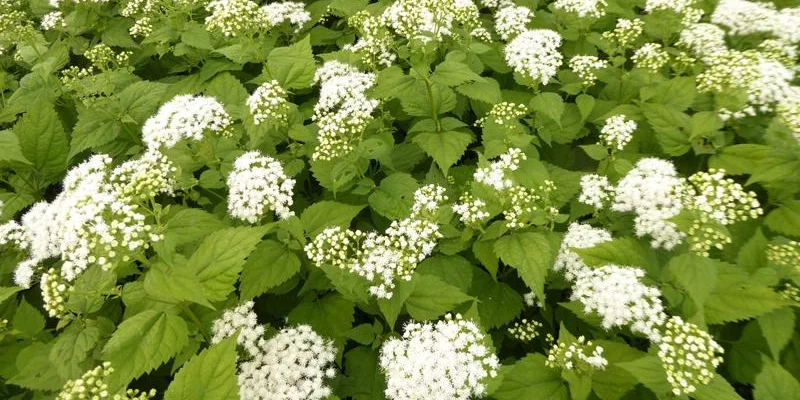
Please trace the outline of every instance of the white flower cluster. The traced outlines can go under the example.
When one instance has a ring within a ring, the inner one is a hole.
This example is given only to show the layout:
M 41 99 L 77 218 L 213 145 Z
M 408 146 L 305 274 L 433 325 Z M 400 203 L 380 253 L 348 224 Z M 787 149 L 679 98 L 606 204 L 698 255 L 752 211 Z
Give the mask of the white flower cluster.
M 528 111 L 527 107 L 523 104 L 508 102 L 501 102 L 492 106 L 492 107 L 485 117 L 478 119 L 475 124 L 477 126 L 485 126 L 486 122 L 489 121 L 501 126 L 508 126 L 513 122 L 518 120 L 529 112 Z
M 499 9 L 495 14 L 495 30 L 503 41 L 507 41 L 514 38 L 521 33 L 527 30 L 526 26 L 531 20 L 534 14 L 529 8 L 521 6 L 511 6 Z
M 412 208 L 412 214 L 407 218 L 397 221 L 393 221 L 384 233 L 344 230 L 338 227 L 327 228 L 305 247 L 306 255 L 318 266 L 329 265 L 348 270 L 370 281 L 370 294 L 379 298 L 392 298 L 396 280 L 400 279 L 409 281 L 419 262 L 431 254 L 441 235 L 435 219 L 441 205 L 446 199 L 443 188 L 435 185 L 426 185 L 415 192 L 415 203 Z
M 478 168 L 474 173 L 473 177 L 476 182 L 486 185 L 498 191 L 503 191 L 510 188 L 516 184 L 514 182 L 509 175 L 511 171 L 515 171 L 519 168 L 519 164 L 523 161 L 527 159 L 524 153 L 519 148 L 512 148 L 506 153 L 501 155 L 498 160 L 493 162 L 487 167 Z
M 464 319 L 458 314 L 454 317 L 449 314 L 443 319 L 434 324 L 411 322 L 405 326 L 402 338 L 394 338 L 384 342 L 380 352 L 380 366 L 386 375 L 387 385 L 385 396 L 392 400 L 414 400 L 419 399 L 442 400 L 466 400 L 484 395 L 486 388 L 486 379 L 496 376 L 499 363 L 498 359 L 487 344 L 488 340 L 475 323 Z
M 576 55 L 571 58 L 569 62 L 569 68 L 582 79 L 583 85 L 590 86 L 595 84 L 598 78 L 597 73 L 598 70 L 608 67 L 608 61 L 599 59 L 597 56 L 583 55 Z
M 580 374 L 584 374 L 596 370 L 604 370 L 608 363 L 607 359 L 603 356 L 604 350 L 603 346 L 595 345 L 591 340 L 586 340 L 584 336 L 579 336 L 575 342 L 567 343 L 562 342 L 555 344 L 548 352 L 547 359 L 545 363 L 548 367 L 572 370 Z
M 180 140 L 201 140 L 205 132 L 211 132 L 226 136 L 230 135 L 229 128 L 232 122 L 230 117 L 219 102 L 212 97 L 204 96 L 178 95 L 160 107 L 157 113 L 146 120 L 142 129 L 142 139 L 148 150 L 157 150 L 174 147 Z
M 602 34 L 602 38 L 616 43 L 617 46 L 621 49 L 625 49 L 635 41 L 642 33 L 644 29 L 644 22 L 639 19 L 619 19 L 616 24 L 615 29 L 611 31 L 607 31 Z
M 479 10 L 472 0 L 399 0 L 393 2 L 381 15 L 382 24 L 390 28 L 399 35 L 410 41 L 416 41 L 424 44 L 432 41 L 441 42 L 444 38 L 454 36 L 457 28 L 461 27 L 474 35 L 485 36 L 485 32 L 481 29 L 474 29 L 480 27 L 479 19 Z
M 154 197 L 159 194 L 173 194 L 176 183 L 174 179 L 177 169 L 171 161 L 164 155 L 156 151 L 148 151 L 139 157 L 122 163 L 112 171 L 109 178 L 116 192 L 122 196 L 135 200 L 141 200 Z
M 304 4 L 297 2 L 285 2 L 269 3 L 261 7 L 255 2 L 248 0 L 214 0 L 205 5 L 209 15 L 205 21 L 207 30 L 214 32 L 218 32 L 227 37 L 250 36 L 266 31 L 284 22 L 288 22 L 296 26 L 295 31 L 299 31 L 311 19 L 310 14 L 304 9 Z
M 663 248 L 670 249 L 681 242 L 685 236 L 670 219 L 678 215 L 684 206 L 679 194 L 683 186 L 683 181 L 677 174 L 676 170 L 671 162 L 655 158 L 643 158 L 637 162 L 633 169 L 619 181 L 614 191 L 614 201 L 610 209 L 621 212 L 633 212 L 637 215 L 634 220 L 636 235 L 640 237 L 647 235 L 652 236 L 651 245 L 655 248 Z
M 776 107 L 776 116 L 792 133 L 796 141 L 800 144 L 800 96 L 796 97 L 780 104 Z
M 646 12 L 651 12 L 659 10 L 667 10 L 676 12 L 681 14 L 691 9 L 695 4 L 698 0 L 647 0 L 645 8 Z
M 727 47 L 725 39 L 725 32 L 716 25 L 708 23 L 695 23 L 687 26 L 682 29 L 677 44 L 687 49 L 700 58 L 705 61 L 711 61 L 713 56 L 719 55 L 727 51 Z
M 63 18 L 63 13 L 60 11 L 53 11 L 44 15 L 41 20 L 40 27 L 45 31 L 53 29 L 66 27 L 66 24 Z
M 509 327 L 507 330 L 508 334 L 517 340 L 524 342 L 529 342 L 539 336 L 538 330 L 544 325 L 536 320 L 529 320 L 524 318 L 518 322 L 514 322 L 513 326 Z
M 541 301 L 537 298 L 535 293 L 533 292 L 529 292 L 524 294 L 523 295 L 523 300 L 526 306 L 531 307 L 541 307 L 542 305 Z
M 244 348 L 247 353 L 254 357 L 260 352 L 258 345 L 259 341 L 263 339 L 265 328 L 263 325 L 258 324 L 257 316 L 253 309 L 254 305 L 254 301 L 248 301 L 234 308 L 226 310 L 221 317 L 212 322 L 212 334 L 211 343 L 216 344 L 227 338 L 232 336 L 238 332 L 237 343 Z
M 619 114 L 607 118 L 603 127 L 600 132 L 600 144 L 613 150 L 623 150 L 626 145 L 632 140 L 632 135 L 637 127 L 637 123 L 631 120 L 627 120 L 625 114 Z
M 300 2 L 292 1 L 286 1 L 284 2 L 270 2 L 264 5 L 261 9 L 269 26 L 276 26 L 287 23 L 294 26 L 294 33 L 299 32 L 305 25 L 311 21 L 311 14 L 305 8 L 305 4 Z
M 553 6 L 556 9 L 575 14 L 581 18 L 599 18 L 605 15 L 605 9 L 607 6 L 607 0 L 556 0 Z
M 104 268 L 112 268 L 116 261 L 128 261 L 131 254 L 149 246 L 149 242 L 160 240 L 159 236 L 152 233 L 150 227 L 133 199 L 118 191 L 116 186 L 110 182 L 109 174 L 110 157 L 97 154 L 69 171 L 64 180 L 64 190 L 50 203 L 41 202 L 30 209 L 22 219 L 22 226 L 26 229 L 29 240 L 29 258 L 18 265 L 16 275 L 18 285 L 27 288 L 34 273 L 33 269 L 43 260 L 60 255 L 63 262 L 60 273 L 67 282 L 71 282 L 83 271 L 91 265 L 97 265 Z
M 715 370 L 723 361 L 720 355 L 725 351 L 709 334 L 693 324 L 683 321 L 680 317 L 674 316 L 667 321 L 661 340 L 658 344 L 658 355 L 664 366 L 668 380 L 672 387 L 672 392 L 677 396 L 694 393 L 698 386 L 707 384 L 714 378 Z
M 15 249 L 21 251 L 27 251 L 30 245 L 30 239 L 28 236 L 28 231 L 21 225 L 13 220 L 12 220 L 0 225 L 0 247 L 11 246 Z
M 259 86 L 248 98 L 246 102 L 255 125 L 259 125 L 266 122 L 278 125 L 284 125 L 288 123 L 288 114 L 292 108 L 287 100 L 287 92 L 282 88 L 277 80 L 270 80 Z
M 663 49 L 663 45 L 656 43 L 647 43 L 635 51 L 631 59 L 637 68 L 650 69 L 648 70 L 657 71 L 669 61 L 669 55 Z
M 469 193 L 464 193 L 459 197 L 459 202 L 452 205 L 452 208 L 455 213 L 459 215 L 461 221 L 467 225 L 478 225 L 490 217 L 490 215 L 486 210 L 486 204 L 482 199 L 477 199 Z
M 388 30 L 383 24 L 380 18 L 372 15 L 367 11 L 363 10 L 348 18 L 348 24 L 356 28 L 359 32 L 360 36 L 355 44 L 349 44 L 343 47 L 343 50 L 348 50 L 362 55 L 362 59 L 371 67 L 376 68 L 381 67 L 388 67 L 392 65 L 397 57 L 392 48 L 394 45 L 394 38 Z
M 141 392 L 135 389 L 128 389 L 124 395 L 118 394 L 112 394 L 109 392 L 108 381 L 114 370 L 109 361 L 84 373 L 79 379 L 73 380 L 68 380 L 57 396 L 55 400 L 73 400 L 86 399 L 99 400 L 103 399 L 116 400 L 148 400 L 156 396 L 156 390 L 152 389 L 147 392 Z
M 591 227 L 589 224 L 573 223 L 569 226 L 563 238 L 554 266 L 554 271 L 563 271 L 564 275 L 569 281 L 573 281 L 581 276 L 590 274 L 591 269 L 585 264 L 580 256 L 570 249 L 576 249 L 591 248 L 598 244 L 611 241 L 612 237 L 610 233 L 604 229 Z
M 248 301 L 232 309 L 227 310 L 212 325 L 212 343 L 217 343 L 239 332 L 237 343 L 248 353 L 244 360 L 240 360 L 238 376 L 239 396 L 240 400 L 319 400 L 327 397 L 332 393 L 330 388 L 325 381 L 335 376 L 335 371 L 332 367 L 336 353 L 332 343 L 319 335 L 309 325 L 300 325 L 285 328 L 269 339 L 264 338 L 265 327 L 258 324 L 257 315 L 253 310 L 254 302 Z
M 558 48 L 561 44 L 562 38 L 557 32 L 546 29 L 535 29 L 526 31 L 518 35 L 506 45 L 504 53 L 507 64 L 515 71 L 525 77 L 546 85 L 556 75 L 558 68 L 561 64 L 563 57 Z
M 730 35 L 745 35 L 766 33 L 793 43 L 800 43 L 800 7 L 788 8 L 777 10 L 774 4 L 769 2 L 753 2 L 745 0 L 721 0 L 717 5 L 711 16 L 712 23 L 726 27 Z
M 238 157 L 234 162 L 233 169 L 226 180 L 229 188 L 228 205 L 228 212 L 232 217 L 241 219 L 254 224 L 265 215 L 267 210 L 271 210 L 281 219 L 287 219 L 295 214 L 289 207 L 294 203 L 292 198 L 295 180 L 289 179 L 278 161 L 257 151 L 250 151 Z
M 589 205 L 599 210 L 601 210 L 608 206 L 613 196 L 613 187 L 610 183 L 607 177 L 596 174 L 588 174 L 581 177 L 580 183 L 581 191 L 578 200 L 582 203 Z
M 638 268 L 612 265 L 606 265 L 597 269 L 589 269 L 578 275 L 573 287 L 572 299 L 579 302 L 583 305 L 585 314 L 596 312 L 602 319 L 602 328 L 609 329 L 616 327 L 629 326 L 632 331 L 644 334 L 653 341 L 657 341 L 660 336 L 659 328 L 667 318 L 660 297 L 661 293 L 658 289 L 644 285 L 641 280 L 644 275 L 644 271 Z
M 353 67 L 334 60 L 326 62 L 315 74 L 315 81 L 321 85 L 318 101 L 314 108 L 313 120 L 318 124 L 320 129 L 318 135 L 319 143 L 311 157 L 315 160 L 331 160 L 353 151 L 353 142 L 363 131 L 372 119 L 372 113 L 379 104 L 378 100 L 367 98 L 366 91 L 375 85 L 376 77 L 373 73 L 361 73 Z

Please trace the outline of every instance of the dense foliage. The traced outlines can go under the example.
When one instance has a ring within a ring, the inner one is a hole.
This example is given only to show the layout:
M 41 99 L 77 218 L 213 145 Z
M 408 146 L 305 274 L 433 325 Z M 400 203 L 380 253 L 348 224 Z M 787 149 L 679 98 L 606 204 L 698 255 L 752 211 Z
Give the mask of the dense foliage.
M 793 0 L 772 3 L 743 0 L 309 0 L 305 3 L 235 0 L 0 0 L 0 399 L 416 399 L 799 400 L 800 212 L 800 5 Z

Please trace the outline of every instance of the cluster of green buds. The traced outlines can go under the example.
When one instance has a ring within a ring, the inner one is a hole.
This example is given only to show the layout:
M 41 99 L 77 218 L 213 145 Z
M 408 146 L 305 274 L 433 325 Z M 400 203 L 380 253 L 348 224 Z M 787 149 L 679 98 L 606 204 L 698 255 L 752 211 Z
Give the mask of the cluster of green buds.
M 79 379 L 67 381 L 61 391 L 56 398 L 56 400 L 98 400 L 102 399 L 119 400 L 147 400 L 153 398 L 156 393 L 154 388 L 147 392 L 142 392 L 138 390 L 131 389 L 127 390 L 125 394 L 113 394 L 109 393 L 108 380 L 114 370 L 109 361 L 104 363 L 84 373 Z
M 49 316 L 55 318 L 61 318 L 67 315 L 68 311 L 66 305 L 69 294 L 74 287 L 62 277 L 54 268 L 50 268 L 47 272 L 42 274 L 40 286 L 44 304 L 43 305 Z
M 542 323 L 535 320 L 521 319 L 520 321 L 514 322 L 513 326 L 509 327 L 507 330 L 510 335 L 517 340 L 524 342 L 529 342 L 539 336 L 538 330 L 542 327 Z
M 282 88 L 277 80 L 271 80 L 264 83 L 256 89 L 252 95 L 247 98 L 246 103 L 252 116 L 254 125 L 258 125 L 265 123 L 276 125 L 286 125 L 288 122 L 288 116 L 291 109 L 291 106 L 287 99 L 287 92 Z
M 519 186 L 514 186 L 508 189 L 504 195 L 505 199 L 504 216 L 507 222 L 507 226 L 512 229 L 524 227 L 531 223 L 543 224 L 549 221 L 553 221 L 558 215 L 558 209 L 550 205 L 551 201 L 550 198 L 556 187 L 553 181 L 545 180 L 543 184 L 534 189 L 530 189 Z
M 18 1 L 8 0 L 0 0 L 0 55 L 4 54 L 4 49 L 17 45 L 25 44 L 32 41 L 38 33 L 37 29 L 31 24 L 32 18 L 26 12 L 20 9 L 20 6 L 27 3 Z
M 67 89 L 76 92 L 80 98 L 89 98 L 103 94 L 101 88 L 107 85 L 100 84 L 103 79 L 110 81 L 111 78 L 102 76 L 102 72 L 112 71 L 130 68 L 130 58 L 133 52 L 129 51 L 116 52 L 105 44 L 101 43 L 86 50 L 84 54 L 91 64 L 89 67 L 81 68 L 77 66 L 73 65 L 62 71 L 60 79 L 62 83 Z
M 697 90 L 701 92 L 721 92 L 733 88 L 747 88 L 760 77 L 758 67 L 760 56 L 757 51 L 749 50 L 743 51 L 733 50 L 729 50 L 711 55 L 705 59 L 706 69 L 696 77 L 697 83 Z
M 720 355 L 724 352 L 723 348 L 715 341 L 709 333 L 704 331 L 694 324 L 683 321 L 680 317 L 674 316 L 665 324 L 661 340 L 658 344 L 658 355 L 661 360 L 667 374 L 667 378 L 672 387 L 672 391 L 676 396 L 694 393 L 698 386 L 707 384 L 713 379 L 715 370 L 723 360 Z
M 600 70 L 609 66 L 608 61 L 599 59 L 597 56 L 585 55 L 576 55 L 569 60 L 569 68 L 581 79 L 584 86 L 591 86 L 595 84 L 598 78 L 597 73 Z
M 782 297 L 788 300 L 793 302 L 800 303 L 800 288 L 799 288 L 791 283 L 785 282 L 777 291 Z
M 511 102 L 500 102 L 502 103 L 495 104 L 487 114 L 487 115 L 479 119 L 475 123 L 475 125 L 483 128 L 488 121 L 500 126 L 508 126 L 512 123 L 517 121 L 528 113 L 528 109 L 525 105 Z
M 644 27 L 644 21 L 637 19 L 619 19 L 614 30 L 604 32 L 601 37 L 605 40 L 615 43 L 618 48 L 623 50 L 627 48 L 643 33 Z
M 781 244 L 772 244 L 768 245 L 766 253 L 768 260 L 781 266 L 793 268 L 800 270 L 800 242 L 796 241 L 791 241 Z
M 647 43 L 635 51 L 632 57 L 632 60 L 637 68 L 647 69 L 653 71 L 657 71 L 669 61 L 669 54 L 664 50 L 662 45 L 657 43 Z
M 552 348 L 548 351 L 547 359 L 545 363 L 548 367 L 574 371 L 579 374 L 586 374 L 596 370 L 604 370 L 608 363 L 607 359 L 603 356 L 604 348 L 594 344 L 591 340 L 587 340 L 584 336 L 580 336 L 574 341 L 569 343 L 561 342 L 554 344 Z

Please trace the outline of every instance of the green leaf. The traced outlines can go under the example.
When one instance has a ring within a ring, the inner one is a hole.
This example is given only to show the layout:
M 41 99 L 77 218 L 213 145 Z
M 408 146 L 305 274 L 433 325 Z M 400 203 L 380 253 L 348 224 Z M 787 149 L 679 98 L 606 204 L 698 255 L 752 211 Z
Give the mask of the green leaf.
M 122 121 L 131 120 L 138 124 L 143 124 L 145 120 L 155 113 L 160 106 L 169 86 L 168 84 L 148 81 L 140 81 L 127 86 L 123 91 L 119 93 L 119 100 L 122 111 Z
M 750 281 L 749 276 L 743 271 L 733 267 L 726 267 L 720 266 L 717 284 L 705 303 L 705 309 L 704 313 L 708 324 L 717 324 L 734 321 L 739 321 L 759 316 L 779 308 L 792 304 L 769 287 L 757 285 Z
M 34 342 L 20 351 L 16 357 L 16 362 L 17 374 L 9 378 L 7 383 L 30 389 L 52 391 L 61 389 L 66 380 L 61 378 L 57 373 L 56 366 L 49 358 L 49 354 L 53 347 L 53 343 L 46 344 L 38 342 Z
M 164 400 L 237 400 L 239 396 L 236 361 L 237 361 L 236 338 L 230 337 L 204 350 L 189 360 L 175 375 L 174 379 L 164 394 Z
M 205 295 L 203 286 L 197 275 L 183 265 L 179 265 L 175 268 L 164 263 L 154 263 L 145 276 L 144 283 L 144 290 L 151 298 L 172 303 L 177 303 L 181 301 L 188 301 L 196 303 L 212 309 L 214 308 Z
M 687 152 L 691 147 L 689 132 L 685 131 L 691 127 L 691 117 L 684 113 L 674 108 L 651 104 L 643 104 L 644 115 L 656 134 L 655 136 L 665 153 L 674 156 L 679 156 Z
M 794 200 L 783 204 L 779 207 L 771 211 L 767 216 L 764 221 L 767 227 L 779 233 L 790 236 L 800 236 L 800 200 Z
M 243 119 L 245 113 L 246 101 L 249 95 L 247 91 L 239 80 L 228 72 L 223 72 L 215 77 L 209 82 L 205 92 L 208 95 L 213 97 L 223 104 L 226 111 L 235 119 Z
M 14 329 L 20 332 L 26 336 L 34 336 L 43 330 L 45 325 L 45 319 L 39 311 L 23 299 L 20 303 L 11 322 Z
M 717 112 L 704 111 L 693 114 L 691 118 L 691 138 L 713 138 L 718 131 L 724 127 L 724 123 Z
M 534 353 L 528 355 L 515 363 L 516 364 L 501 367 L 504 378 L 500 386 L 491 396 L 499 400 L 513 400 L 526 399 L 549 400 L 566 400 L 570 398 L 561 376 L 557 370 L 546 367 L 544 354 Z
M 22 289 L 19 287 L 0 287 L 0 304 L 6 300 L 7 299 L 11 297 L 16 293 Z
M 344 357 L 344 364 L 346 375 L 342 380 L 337 392 L 341 395 L 354 400 L 378 400 L 385 399 L 384 392 L 386 385 L 386 379 L 378 364 L 379 356 L 379 352 L 364 346 L 359 346 L 347 352 Z
M 14 132 L 18 137 L 21 150 L 25 158 L 31 162 L 38 174 L 50 181 L 57 179 L 66 169 L 68 150 L 67 136 L 57 114 L 51 106 L 36 107 L 23 116 L 14 127 Z
M 31 164 L 31 162 L 26 159 L 22 152 L 20 145 L 19 140 L 14 132 L 9 130 L 0 131 L 0 161 L 7 162 L 17 162 L 27 164 Z
M 287 47 L 282 47 L 273 49 L 267 58 L 266 66 L 272 78 L 278 80 L 282 87 L 286 89 L 301 89 L 311 87 L 313 83 L 313 79 L 316 68 L 311 46 L 310 41 L 310 35 Z
M 672 258 L 667 265 L 667 271 L 678 285 L 684 288 L 698 308 L 701 308 L 716 285 L 717 281 L 717 266 L 714 260 L 690 253 L 685 253 Z
M 468 146 L 473 140 L 472 134 L 458 131 L 447 131 L 445 132 L 424 132 L 414 137 L 413 142 L 420 146 L 429 156 L 431 156 L 446 176 L 450 167 L 454 165 L 464 154 Z
M 420 274 L 435 276 L 444 282 L 452 285 L 467 293 L 473 285 L 473 280 L 475 275 L 483 273 L 473 265 L 469 260 L 457 255 L 443 255 L 439 254 L 428 258 L 421 262 L 418 266 L 416 272 Z
M 404 173 L 394 173 L 383 179 L 380 184 L 368 199 L 370 207 L 379 214 L 389 219 L 394 220 L 402 219 L 408 215 L 414 202 L 413 195 L 416 190 L 419 186 L 418 182 L 410 174 Z
M 495 244 L 495 252 L 504 263 L 517 269 L 520 276 L 536 295 L 538 299 L 544 299 L 544 285 L 547 274 L 553 264 L 555 255 L 546 236 L 540 233 L 529 232 L 515 233 L 501 237 Z
M 657 356 L 652 355 L 648 355 L 633 361 L 618 363 L 616 365 L 624 369 L 633 375 L 639 382 L 659 396 L 662 396 L 667 393 L 671 392 L 671 386 L 667 380 L 667 376 L 661 361 Z
M 533 98 L 530 103 L 530 108 L 545 115 L 560 126 L 561 117 L 564 114 L 565 106 L 564 102 L 560 95 L 550 92 L 544 92 Z
M 390 327 L 393 328 L 402 309 L 405 302 L 414 290 L 415 286 L 415 282 L 413 281 L 401 281 L 397 283 L 391 299 L 378 299 L 377 303 L 380 310 Z
M 742 398 L 725 378 L 717 374 L 708 385 L 698 385 L 696 392 L 691 396 L 697 400 L 743 400 Z
M 638 381 L 633 375 L 617 365 L 619 363 L 637 360 L 646 354 L 626 344 L 622 343 L 603 340 L 596 340 L 596 344 L 603 347 L 604 351 L 603 355 L 607 359 L 609 364 L 604 370 L 594 371 L 592 375 L 592 379 L 593 383 L 592 387 L 595 393 L 603 400 L 619 400 L 637 385 Z
M 587 265 L 599 267 L 610 264 L 630 266 L 638 266 L 650 271 L 657 269 L 659 264 L 658 260 L 654 253 L 649 246 L 634 238 L 630 237 L 624 237 L 601 243 L 589 248 L 573 248 L 571 250 L 579 255 Z
M 246 262 L 243 267 L 240 288 L 241 293 L 240 300 L 242 301 L 254 298 L 283 283 L 300 271 L 301 261 L 295 254 L 282 243 L 272 240 L 266 240 L 258 245 Z
M 338 292 L 326 295 L 317 301 L 307 301 L 302 303 L 296 307 L 288 314 L 287 318 L 288 324 L 301 324 L 305 323 L 310 325 L 321 335 L 332 339 L 338 343 L 343 343 L 347 339 L 346 334 L 352 327 L 354 319 L 354 304 L 344 298 Z
M 653 86 L 645 86 L 640 89 L 641 98 L 646 101 L 671 108 L 679 111 L 683 111 L 687 109 L 693 104 L 696 94 L 695 79 L 691 77 L 677 77 Z
M 252 252 L 260 241 L 265 232 L 264 227 L 239 227 L 223 229 L 215 232 L 205 238 L 187 262 L 187 267 L 197 276 L 203 287 L 206 298 L 212 302 L 224 300 L 234 289 L 233 285 L 236 281 L 248 255 Z
M 124 386 L 133 379 L 157 367 L 176 355 L 188 342 L 188 331 L 185 321 L 179 316 L 162 311 L 146 310 L 122 322 L 103 349 L 103 359 L 112 363 L 115 377 L 114 383 L 120 388 Z
M 423 117 L 430 117 L 434 115 L 441 115 L 455 108 L 457 101 L 456 96 L 452 89 L 445 85 L 435 82 L 428 86 L 423 81 L 417 80 L 400 99 L 403 110 L 409 115 Z
M 761 371 L 756 378 L 754 396 L 754 400 L 800 400 L 800 382 L 787 371 L 778 364 L 771 362 L 766 362 Z
M 95 321 L 90 320 L 85 323 L 72 323 L 62 332 L 57 337 L 49 354 L 49 358 L 61 377 L 65 379 L 70 379 L 81 376 L 87 368 L 88 360 L 90 353 L 96 346 L 103 332 Z
M 68 157 L 71 158 L 85 150 L 98 148 L 112 142 L 124 131 L 125 127 L 116 117 L 123 112 L 118 99 L 114 98 L 100 98 L 92 107 L 78 106 L 78 119 L 72 131 Z
M 174 245 L 179 245 L 195 241 L 201 239 L 211 233 L 226 227 L 226 224 L 213 215 L 200 209 L 194 208 L 187 208 L 179 211 L 166 221 L 164 232 L 164 242 Z
M 502 93 L 499 85 L 496 80 L 489 78 L 482 78 L 482 80 L 461 85 L 455 88 L 455 90 L 468 98 L 489 104 L 495 104 L 502 101 Z
M 795 332 L 796 315 L 791 308 L 788 307 L 775 310 L 767 314 L 760 316 L 757 320 L 762 333 L 770 349 L 773 359 L 780 360 L 780 354 L 784 347 L 788 344 Z
M 353 218 L 355 218 L 364 207 L 363 205 L 355 205 L 340 203 L 332 201 L 319 201 L 306 208 L 303 212 L 300 219 L 306 232 L 309 237 L 313 237 L 319 234 L 326 228 L 334 226 L 348 227 Z
M 437 65 L 435 71 L 431 76 L 431 80 L 448 86 L 457 86 L 469 82 L 481 80 L 482 78 L 471 69 L 466 63 L 448 60 Z
M 478 310 L 482 326 L 488 329 L 502 326 L 508 323 L 518 316 L 523 308 L 523 299 L 518 292 L 506 284 L 501 282 L 496 282 L 487 275 L 482 273 L 475 280 L 472 292 L 478 299 Z
M 414 289 L 406 301 L 405 305 L 408 312 L 414 320 L 433 320 L 451 310 L 457 305 L 473 298 L 466 294 L 456 287 L 446 283 L 434 276 L 429 275 L 415 274 L 411 281 L 414 283 Z
M 766 158 L 770 151 L 769 146 L 756 144 L 737 144 L 730 146 L 726 146 L 719 152 L 711 156 L 708 162 L 709 168 L 724 169 L 727 174 L 735 175 L 744 174 L 752 174 L 757 168 L 762 159 Z

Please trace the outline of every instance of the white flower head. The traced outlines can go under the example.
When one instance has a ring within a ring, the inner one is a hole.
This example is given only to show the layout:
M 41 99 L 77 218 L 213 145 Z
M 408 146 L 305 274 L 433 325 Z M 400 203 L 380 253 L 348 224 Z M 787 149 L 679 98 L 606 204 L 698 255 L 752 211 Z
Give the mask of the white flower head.
M 536 29 L 523 32 L 505 46 L 505 60 L 512 69 L 525 77 L 546 85 L 556 74 L 558 68 L 561 64 L 563 57 L 558 49 L 563 39 L 557 32 L 546 29 Z
M 192 140 L 197 141 L 201 140 L 205 132 L 211 132 L 226 136 L 230 134 L 228 129 L 232 122 L 224 107 L 213 97 L 203 96 L 179 95 L 160 107 L 157 113 L 146 120 L 142 129 L 142 139 L 148 150 L 156 150 L 174 147 L 180 140 Z
M 241 219 L 254 224 L 267 213 L 268 209 L 272 211 L 281 219 L 287 219 L 295 214 L 289 209 L 293 202 L 292 198 L 295 180 L 288 178 L 279 162 L 270 157 L 261 155 L 259 151 L 250 151 L 238 157 L 234 162 L 234 167 L 227 179 L 227 184 L 229 188 L 228 205 L 228 212 L 232 217 Z

